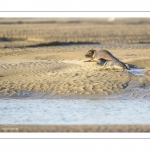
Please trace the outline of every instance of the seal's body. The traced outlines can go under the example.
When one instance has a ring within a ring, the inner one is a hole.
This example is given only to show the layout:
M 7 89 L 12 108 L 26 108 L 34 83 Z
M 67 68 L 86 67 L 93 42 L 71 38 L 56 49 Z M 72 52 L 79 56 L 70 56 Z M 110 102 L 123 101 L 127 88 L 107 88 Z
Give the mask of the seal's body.
M 101 58 L 97 60 L 97 64 L 101 65 L 102 67 L 104 65 L 107 60 L 106 60 L 102 58 Z
M 113 61 L 106 61 L 104 64 L 105 68 L 103 69 L 119 69 L 123 70 L 124 69 L 128 69 L 128 70 L 130 69 L 126 66 L 127 65 L 122 62 L 115 60 L 111 60 Z
M 89 62 L 93 60 L 97 60 L 96 61 L 101 58 L 105 59 L 106 60 L 119 60 L 108 51 L 106 50 L 90 50 L 86 53 L 85 57 L 90 58 L 92 59 L 90 60 L 89 61 Z
M 123 70 L 124 69 L 128 69 L 129 70 L 130 69 L 129 66 L 128 66 L 124 63 L 118 60 L 106 60 L 102 58 L 98 59 L 97 63 L 105 67 L 103 68 L 106 69 L 119 69 Z

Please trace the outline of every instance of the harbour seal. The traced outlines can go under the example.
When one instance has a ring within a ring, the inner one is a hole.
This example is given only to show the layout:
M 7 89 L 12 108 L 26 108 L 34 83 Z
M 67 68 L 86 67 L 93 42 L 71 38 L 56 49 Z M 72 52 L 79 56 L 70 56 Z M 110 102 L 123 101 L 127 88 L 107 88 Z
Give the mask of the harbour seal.
M 101 58 L 105 59 L 106 60 L 115 60 L 119 61 L 119 59 L 112 55 L 109 51 L 105 50 L 90 50 L 86 53 L 85 57 L 90 58 L 92 59 L 85 62 L 90 62 L 94 60 L 96 60 L 96 61 Z
M 101 58 L 97 60 L 97 64 L 101 65 L 102 67 L 104 65 L 107 60 L 106 60 L 102 58 Z
M 126 69 L 130 70 L 129 66 L 126 64 L 118 60 L 106 60 L 102 58 L 100 58 L 99 60 L 98 58 L 97 64 L 99 64 L 105 67 L 103 68 L 105 69 Z

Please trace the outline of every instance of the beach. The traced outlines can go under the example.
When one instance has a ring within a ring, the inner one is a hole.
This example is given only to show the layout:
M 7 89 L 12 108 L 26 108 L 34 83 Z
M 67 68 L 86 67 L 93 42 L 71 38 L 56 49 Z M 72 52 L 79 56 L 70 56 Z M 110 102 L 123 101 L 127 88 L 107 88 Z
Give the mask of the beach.
M 117 99 L 127 97 L 130 99 L 142 98 L 140 99 L 149 99 L 150 95 L 150 31 L 150 19 L 123 19 L 119 18 L 112 22 L 109 22 L 107 18 L 99 19 L 100 18 L 71 19 L 67 18 L 35 19 L 4 18 L 0 20 L 0 86 L 0 98 L 33 98 L 62 99 L 89 99 L 93 100 Z M 85 62 L 88 58 L 85 57 L 86 52 L 91 49 L 100 50 L 107 50 L 120 60 L 125 63 L 129 64 L 131 71 L 127 70 L 106 70 L 95 62 Z M 149 131 L 149 126 L 140 127 L 136 125 L 133 130 L 129 127 L 125 128 L 121 126 L 112 129 L 112 127 L 105 128 L 96 126 L 89 130 L 90 131 L 114 131 L 139 131 Z M 59 127 L 58 131 L 62 132 L 69 131 L 80 131 L 79 127 L 76 128 L 68 127 Z M 19 131 L 34 131 L 33 126 L 21 126 Z M 133 73 L 131 69 L 142 69 L 141 74 L 144 74 L 142 76 Z M 53 128 L 41 127 L 39 131 L 56 131 Z M 81 131 L 86 132 L 88 127 L 81 126 Z M 37 127 L 35 125 L 35 131 L 37 131 Z

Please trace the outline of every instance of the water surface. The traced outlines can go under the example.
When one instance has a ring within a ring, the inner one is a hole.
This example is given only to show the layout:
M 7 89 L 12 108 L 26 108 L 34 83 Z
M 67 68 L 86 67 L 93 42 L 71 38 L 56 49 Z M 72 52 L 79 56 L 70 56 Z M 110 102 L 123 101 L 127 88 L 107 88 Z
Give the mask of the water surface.
M 143 73 L 141 73 L 145 70 L 142 68 L 130 68 L 129 72 L 137 76 L 145 77 L 144 76 L 146 75 Z
M 107 125 L 114 124 L 150 124 L 150 100 L 93 100 L 85 100 L 87 99 L 79 100 L 69 100 L 57 99 L 49 100 L 45 99 L 37 100 L 39 99 L 34 100 L 24 99 L 0 99 L 0 124 L 46 124 L 44 125 L 53 124 L 77 124 L 81 125 L 90 124 L 109 124 Z

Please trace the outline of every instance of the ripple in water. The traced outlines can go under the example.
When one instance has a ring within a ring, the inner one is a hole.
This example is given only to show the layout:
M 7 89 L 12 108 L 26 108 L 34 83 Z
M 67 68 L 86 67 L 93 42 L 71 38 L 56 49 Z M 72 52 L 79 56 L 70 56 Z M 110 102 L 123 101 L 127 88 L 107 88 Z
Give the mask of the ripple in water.
M 41 100 L 30 100 L 26 99 L 22 100 L 14 100 L 2 99 L 0 102 L 0 124 L 46 124 L 44 125 L 53 124 L 81 124 L 109 124 L 107 125 L 114 124 L 150 124 L 150 100 L 49 100 L 45 99 Z
M 128 71 L 131 73 L 137 76 L 145 77 L 144 76 L 146 75 L 141 72 L 145 70 L 142 68 L 132 68 Z

